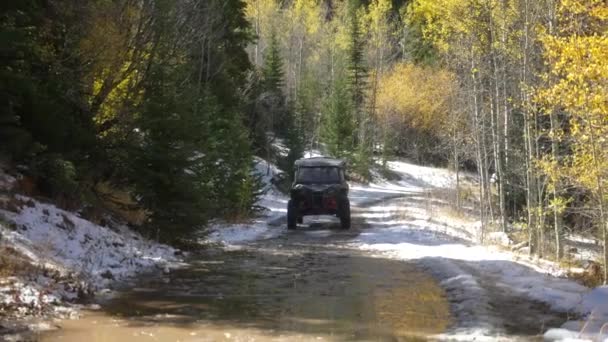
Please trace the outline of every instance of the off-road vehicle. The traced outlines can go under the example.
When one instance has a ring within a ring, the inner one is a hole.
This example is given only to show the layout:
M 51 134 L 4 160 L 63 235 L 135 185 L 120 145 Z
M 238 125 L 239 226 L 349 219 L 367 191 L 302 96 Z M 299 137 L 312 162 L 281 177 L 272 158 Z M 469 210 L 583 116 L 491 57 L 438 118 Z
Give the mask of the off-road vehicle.
M 298 223 L 303 223 L 303 216 L 310 215 L 334 215 L 340 218 L 341 229 L 349 229 L 351 225 L 350 203 L 348 197 L 349 186 L 346 181 L 345 174 L 346 163 L 342 160 L 322 157 L 301 159 L 295 162 L 295 170 L 294 181 L 290 190 L 290 198 L 287 209 L 288 229 L 295 229 Z

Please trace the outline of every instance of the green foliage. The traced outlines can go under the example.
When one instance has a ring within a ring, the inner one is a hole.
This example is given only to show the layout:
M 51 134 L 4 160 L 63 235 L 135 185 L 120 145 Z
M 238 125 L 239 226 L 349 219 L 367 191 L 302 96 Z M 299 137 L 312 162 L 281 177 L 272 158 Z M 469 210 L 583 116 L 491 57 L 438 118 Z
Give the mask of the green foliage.
M 350 0 L 348 14 L 349 20 L 349 38 L 347 68 L 349 84 L 348 82 L 349 91 L 352 97 L 353 115 L 355 128 L 354 141 L 354 162 L 356 171 L 366 179 L 369 179 L 369 171 L 373 162 L 372 159 L 372 148 L 373 144 L 372 129 L 369 115 L 366 111 L 366 97 L 368 89 L 368 72 L 364 56 L 365 48 L 365 44 L 360 21 L 360 5 L 358 0 Z
M 344 158 L 351 158 L 354 147 L 355 121 L 353 117 L 354 109 L 352 98 L 348 82 L 345 78 L 334 80 L 330 94 L 324 102 L 322 113 L 322 136 L 329 153 L 334 156 Z
M 365 44 L 360 23 L 359 10 L 359 0 L 350 0 L 348 13 L 349 23 L 348 31 L 349 37 L 348 54 L 347 67 L 349 78 L 349 84 L 350 90 L 357 115 L 355 117 L 357 125 L 361 125 L 363 120 L 363 114 L 368 73 L 365 65 L 364 54 Z
M 169 236 L 180 235 L 175 231 L 198 226 L 207 219 L 208 205 L 207 200 L 203 193 L 206 189 L 194 167 L 196 154 L 198 147 L 196 143 L 198 135 L 204 132 L 204 122 L 195 114 L 190 106 L 195 95 L 188 89 L 177 88 L 176 81 L 171 79 L 171 69 L 157 65 L 152 67 L 146 89 L 148 96 L 144 101 L 140 118 L 137 122 L 141 140 L 129 154 L 133 164 L 129 168 L 132 173 L 131 178 L 135 185 L 135 192 L 141 205 L 150 211 L 150 225 L 158 229 L 162 228 L 161 233 Z
M 74 164 L 70 161 L 65 160 L 60 154 L 45 154 L 38 157 L 32 167 L 32 173 L 39 177 L 42 189 L 53 197 L 72 198 L 82 198 L 78 192 L 80 186 L 79 185 L 78 173 Z
M 252 174 L 252 151 L 243 115 L 242 90 L 250 65 L 245 49 L 253 37 L 244 13 L 246 4 L 240 0 L 213 0 L 197 2 L 162 0 L 137 4 L 127 1 L 88 1 L 67 0 L 44 3 L 37 1 L 8 2 L 1 5 L 0 38 L 5 62 L 0 66 L 0 151 L 8 155 L 16 162 L 29 165 L 43 192 L 51 196 L 80 198 L 84 189 L 93 189 L 93 183 L 106 182 L 126 189 L 149 215 L 148 227 L 169 240 L 204 225 L 209 218 L 250 214 L 262 185 Z
M 299 108 L 291 112 L 289 123 L 288 132 L 286 139 L 286 145 L 290 148 L 286 160 L 286 166 L 283 168 L 287 173 L 289 177 L 293 177 L 295 171 L 294 166 L 295 161 L 303 157 L 305 149 L 304 142 L 304 132 L 301 118 L 302 116 Z
M 283 61 L 281 54 L 278 38 L 274 29 L 271 31 L 270 44 L 265 55 L 265 63 L 263 69 L 263 87 L 265 91 L 277 94 L 281 94 L 284 81 Z
M 240 192 L 236 196 L 242 200 L 238 204 L 235 212 L 238 217 L 247 216 L 256 213 L 264 209 L 257 204 L 267 190 L 264 183 L 263 175 L 255 172 L 248 172 L 243 174 L 243 180 L 239 189 Z M 251 168 L 253 170 L 255 166 L 252 161 Z
M 149 226 L 167 237 L 178 237 L 200 227 L 210 218 L 245 216 L 253 210 L 260 184 L 252 175 L 252 160 L 250 143 L 241 113 L 240 101 L 236 99 L 235 88 L 230 95 L 226 86 L 233 84 L 233 76 L 244 77 L 244 73 L 236 71 L 249 67 L 247 63 L 238 63 L 228 68 L 221 68 L 221 58 L 213 76 L 208 74 L 201 78 L 191 76 L 204 74 L 210 69 L 205 66 L 205 56 L 195 55 L 176 65 L 170 64 L 174 51 L 170 35 L 158 44 L 158 56 L 151 66 L 145 89 L 146 97 L 143 102 L 141 113 L 136 122 L 139 142 L 129 155 L 135 162 L 130 179 L 136 184 L 135 192 L 142 205 L 151 213 Z M 213 51 L 221 57 L 224 50 Z M 187 44 L 183 52 L 186 56 L 189 49 Z M 195 52 L 198 47 L 195 43 L 192 48 Z M 236 47 L 244 43 L 234 42 Z M 238 35 L 244 39 L 248 36 Z M 226 16 L 234 15 L 226 12 Z
M 284 91 L 285 83 L 284 64 L 278 37 L 273 26 L 270 35 L 270 44 L 266 50 L 262 72 L 262 87 L 261 102 L 265 105 L 260 109 L 264 110 L 263 114 L 258 112 L 256 116 L 264 118 L 264 121 L 268 122 L 266 134 L 271 132 L 276 136 L 284 139 L 286 145 L 289 150 L 288 155 L 283 159 L 277 157 L 279 165 L 282 169 L 286 170 L 290 176 L 293 172 L 293 165 L 296 160 L 302 157 L 304 150 L 304 133 L 301 120 L 300 106 L 287 103 Z
M 415 14 L 411 13 L 414 9 L 414 5 L 410 4 L 409 6 L 404 6 L 401 11 L 401 16 L 406 25 L 407 34 L 403 42 L 410 57 L 415 64 L 432 65 L 437 63 L 440 56 L 432 42 L 426 39 L 425 39 L 423 31 L 425 27 L 425 23 L 421 17 L 414 17 Z
M 283 137 L 287 137 L 291 119 L 283 90 L 284 84 L 283 57 L 282 59 L 278 38 L 273 28 L 271 34 L 270 41 L 270 45 L 267 49 L 265 56 L 265 63 L 262 70 L 262 99 L 266 106 L 266 111 L 265 115 L 269 116 L 270 130 L 278 136 Z

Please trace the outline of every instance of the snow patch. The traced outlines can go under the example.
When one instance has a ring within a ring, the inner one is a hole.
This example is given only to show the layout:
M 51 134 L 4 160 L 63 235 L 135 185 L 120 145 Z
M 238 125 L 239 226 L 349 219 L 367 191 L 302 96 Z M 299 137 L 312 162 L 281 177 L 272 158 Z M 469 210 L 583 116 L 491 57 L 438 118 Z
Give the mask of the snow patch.
M 146 239 L 124 226 L 119 226 L 112 228 L 98 225 L 84 219 L 75 214 L 25 196 L 16 196 L 11 200 L 16 203 L 12 211 L 0 210 L 0 217 L 7 224 L 0 223 L 0 248 L 14 251 L 15 256 L 10 256 L 17 267 L 14 276 L 0 278 L 0 311 L 11 312 L 13 318 L 52 313 L 64 317 L 70 317 L 75 314 L 75 310 L 63 307 L 67 303 L 110 286 L 115 282 L 152 268 L 163 269 L 177 264 L 176 249 Z
M 446 169 L 436 168 L 416 165 L 402 161 L 390 161 L 388 164 L 390 169 L 395 172 L 399 173 L 402 179 L 399 183 L 400 184 L 406 187 L 414 186 L 418 188 L 429 188 L 434 187 L 443 188 L 452 187 L 455 183 L 456 179 L 454 173 Z
M 350 243 L 353 247 L 395 259 L 413 261 L 434 276 L 447 293 L 458 321 L 457 328 L 438 339 L 461 340 L 491 340 L 505 332 L 500 328 L 505 324 L 490 303 L 493 294 L 487 291 L 502 291 L 512 296 L 548 304 L 554 311 L 587 314 L 592 309 L 584 305 L 589 289 L 572 281 L 562 278 L 564 271 L 549 263 L 541 264 L 530 262 L 512 253 L 495 248 L 475 245 L 481 238 L 479 221 L 452 218 L 440 210 L 441 205 L 430 202 L 426 193 L 426 189 L 452 187 L 455 181 L 453 174 L 446 170 L 418 166 L 402 162 L 390 162 L 389 167 L 402 178 L 396 182 L 378 181 L 369 185 L 354 185 L 353 190 L 355 202 L 362 203 L 374 198 L 378 204 L 367 206 L 361 214 L 372 227 L 364 230 Z M 483 240 L 506 247 L 513 244 L 506 233 L 487 233 Z M 601 299 L 593 298 L 587 301 L 596 303 Z
M 258 175 L 262 177 L 262 181 L 266 191 L 273 191 L 273 184 L 279 180 L 283 177 L 285 177 L 285 173 L 281 170 L 275 165 L 264 160 L 256 156 L 254 163 L 254 172 Z
M 21 200 L 30 203 L 17 213 L 0 211 L 5 217 L 18 228 L 14 231 L 3 230 L 3 234 L 9 243 L 21 247 L 38 262 L 48 261 L 72 272 L 78 273 L 98 287 L 107 286 L 111 281 L 131 276 L 139 270 L 155 266 L 164 265 L 176 260 L 174 249 L 148 240 L 124 226 L 119 226 L 114 229 L 97 225 L 70 212 L 62 210 L 51 204 L 45 204 L 24 196 L 17 196 Z
M 281 232 L 279 226 L 275 229 L 269 229 L 267 222 L 262 219 L 248 224 L 236 224 L 232 225 L 224 224 L 218 224 L 211 227 L 212 231 L 207 238 L 207 242 L 220 243 L 229 246 L 242 244 L 247 242 L 277 237 Z
M 608 286 L 602 286 L 591 291 L 582 299 L 579 310 L 587 315 L 585 319 L 580 321 L 572 321 L 566 322 L 560 329 L 550 329 L 544 336 L 545 340 L 550 341 L 608 341 Z
M 502 232 L 492 232 L 486 235 L 486 243 L 498 245 L 503 246 L 509 246 L 513 243 L 510 237 L 506 233 Z
M 278 178 L 286 174 L 275 165 L 260 158 L 256 158 L 254 171 L 262 177 L 265 193 L 260 199 L 257 205 L 264 208 L 262 215 L 245 224 L 234 224 L 218 223 L 211 225 L 209 234 L 203 242 L 208 243 L 220 243 L 228 246 L 241 244 L 257 240 L 273 238 L 279 236 L 283 230 L 282 224 L 286 223 L 286 215 L 288 198 L 277 189 L 274 185 Z
M 15 187 L 17 180 L 16 178 L 7 174 L 3 172 L 0 172 L 0 191 L 10 191 Z
M 321 157 L 325 157 L 325 153 L 324 155 L 320 150 L 310 150 L 305 152 L 303 158 L 308 158 Z

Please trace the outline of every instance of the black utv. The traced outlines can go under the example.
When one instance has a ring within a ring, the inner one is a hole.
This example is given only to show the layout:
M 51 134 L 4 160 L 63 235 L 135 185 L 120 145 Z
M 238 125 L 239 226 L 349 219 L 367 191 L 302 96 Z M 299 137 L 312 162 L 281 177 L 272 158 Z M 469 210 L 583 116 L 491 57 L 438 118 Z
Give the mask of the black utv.
M 351 225 L 350 204 L 348 197 L 349 187 L 345 178 L 345 171 L 346 163 L 341 160 L 321 157 L 301 159 L 296 162 L 294 180 L 290 190 L 290 199 L 288 203 L 287 225 L 289 229 L 295 229 L 298 223 L 303 223 L 303 216 L 310 215 L 334 215 L 340 218 L 341 229 L 349 229 Z

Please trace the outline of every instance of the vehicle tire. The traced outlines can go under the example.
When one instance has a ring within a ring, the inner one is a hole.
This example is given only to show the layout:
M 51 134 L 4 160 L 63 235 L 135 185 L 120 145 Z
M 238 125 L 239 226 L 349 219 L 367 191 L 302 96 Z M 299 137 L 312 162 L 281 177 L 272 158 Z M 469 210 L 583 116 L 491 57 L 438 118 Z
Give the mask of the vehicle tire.
M 343 229 L 350 229 L 351 227 L 351 221 L 350 204 L 348 199 L 347 199 L 343 201 L 342 201 L 339 215 L 340 219 L 341 227 Z
M 291 199 L 288 203 L 287 214 L 287 228 L 291 230 L 295 229 L 297 226 L 297 220 L 298 216 L 297 213 L 297 209 Z

